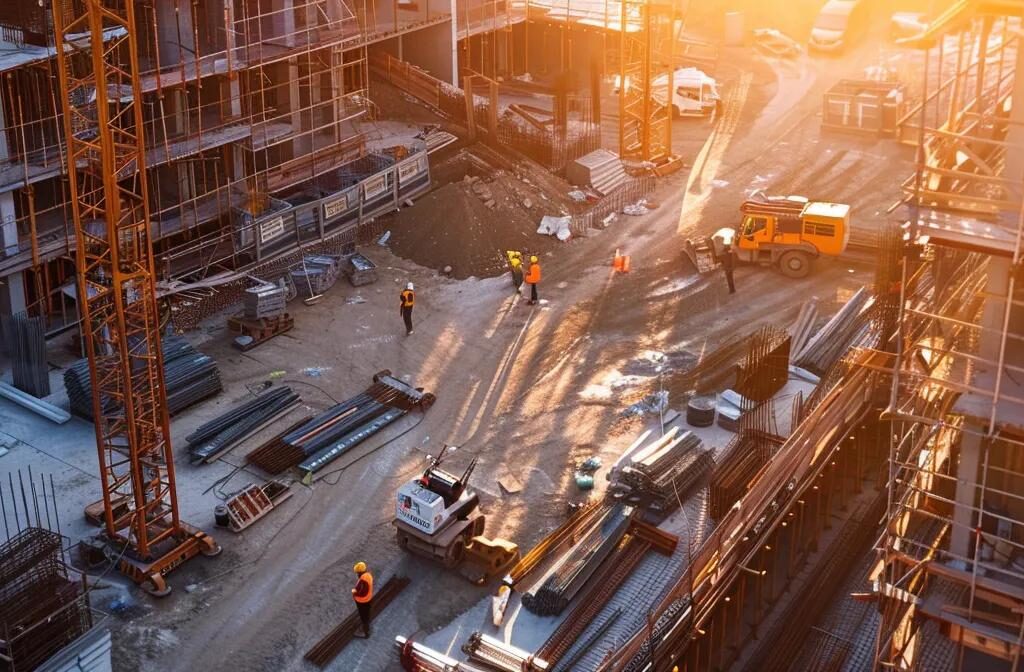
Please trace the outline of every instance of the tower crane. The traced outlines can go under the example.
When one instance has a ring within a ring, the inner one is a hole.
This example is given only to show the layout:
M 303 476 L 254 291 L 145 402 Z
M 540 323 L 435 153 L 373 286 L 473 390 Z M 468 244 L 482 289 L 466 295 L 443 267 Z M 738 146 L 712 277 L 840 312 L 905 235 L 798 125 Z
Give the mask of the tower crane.
M 103 500 L 103 537 L 115 554 L 118 569 L 157 596 L 171 592 L 164 575 L 197 554 L 216 555 L 222 550 L 211 536 L 180 521 L 165 392 L 146 179 L 142 105 L 133 0 L 52 0 L 58 71 L 75 239 L 79 308 L 90 373 Z

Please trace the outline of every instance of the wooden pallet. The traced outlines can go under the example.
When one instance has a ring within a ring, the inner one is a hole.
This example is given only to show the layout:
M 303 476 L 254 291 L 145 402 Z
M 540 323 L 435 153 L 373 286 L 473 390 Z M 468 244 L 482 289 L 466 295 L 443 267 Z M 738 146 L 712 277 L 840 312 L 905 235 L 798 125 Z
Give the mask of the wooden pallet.
M 294 318 L 286 312 L 279 317 L 254 319 L 246 318 L 243 312 L 228 318 L 227 325 L 231 331 L 254 339 L 249 344 L 241 345 L 235 340 L 234 345 L 241 350 L 246 351 L 272 338 L 288 331 L 294 327 Z
M 261 486 L 249 484 L 240 492 L 234 495 L 225 502 L 228 511 L 229 521 L 229 528 L 234 532 L 239 532 L 248 527 L 264 516 L 291 496 L 290 486 L 281 483 L 277 481 L 270 481 Z

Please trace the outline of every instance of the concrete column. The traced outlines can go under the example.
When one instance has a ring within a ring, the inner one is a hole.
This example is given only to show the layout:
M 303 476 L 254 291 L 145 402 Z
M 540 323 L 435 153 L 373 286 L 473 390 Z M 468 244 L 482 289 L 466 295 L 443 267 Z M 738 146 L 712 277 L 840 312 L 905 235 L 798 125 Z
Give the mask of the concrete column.
M 459 85 L 458 40 L 458 9 L 457 0 L 451 0 L 450 5 L 451 18 L 450 29 L 450 43 L 448 47 L 451 63 L 451 85 L 458 87 Z M 446 45 L 438 45 L 439 50 Z M 442 76 L 439 72 L 438 77 Z
M 960 556 L 968 557 L 974 545 L 974 535 L 972 530 L 979 522 L 970 508 L 979 504 L 978 496 L 981 479 L 980 469 L 982 464 L 984 445 L 983 440 L 975 433 L 984 433 L 987 428 L 976 423 L 965 423 L 970 431 L 963 433 L 957 471 L 956 503 L 954 507 L 954 524 L 950 539 L 950 551 Z M 978 356 L 992 362 L 998 361 L 1006 297 L 1008 293 L 1012 260 L 1002 257 L 990 257 L 989 272 L 985 290 L 991 298 L 986 300 L 980 324 L 984 329 L 979 337 Z M 993 373 L 995 365 L 979 364 L 977 368 L 979 373 Z
M 284 11 L 278 11 L 275 22 L 274 21 L 276 35 L 286 36 L 286 44 L 290 45 L 294 45 L 296 27 L 295 22 L 294 0 L 284 0 L 280 8 Z
M 183 0 L 164 0 L 154 3 L 156 14 L 158 36 L 156 40 L 159 52 L 161 68 L 180 64 L 182 60 L 189 61 L 193 60 L 196 50 L 190 2 Z
M 300 78 L 300 70 L 297 58 L 288 59 L 288 73 L 289 81 L 288 85 L 289 93 L 289 109 L 291 112 L 291 121 L 293 128 L 293 132 L 299 131 L 302 123 L 302 119 L 300 111 L 301 107 L 301 98 L 299 76 Z
M 237 68 L 235 48 L 237 48 L 237 42 L 234 30 L 235 21 L 234 6 L 233 0 L 224 0 L 224 5 L 226 48 L 230 56 L 230 61 L 233 68 Z M 239 76 L 236 70 L 228 74 L 227 83 L 227 89 L 230 112 L 231 117 L 239 117 L 242 112 Z

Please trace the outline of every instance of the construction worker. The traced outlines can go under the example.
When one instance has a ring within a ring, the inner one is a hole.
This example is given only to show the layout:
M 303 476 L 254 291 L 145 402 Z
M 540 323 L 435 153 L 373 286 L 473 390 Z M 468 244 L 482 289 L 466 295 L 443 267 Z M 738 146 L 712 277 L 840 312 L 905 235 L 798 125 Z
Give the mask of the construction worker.
M 536 256 L 531 256 L 529 269 L 525 277 L 525 282 L 530 285 L 531 291 L 531 297 L 529 303 L 533 305 L 537 304 L 539 299 L 538 296 L 537 285 L 541 279 L 541 269 Z
M 722 264 L 728 286 L 730 295 L 735 293 L 735 288 L 733 272 L 734 272 L 734 264 L 735 260 L 731 245 L 726 244 L 723 251 Z
M 415 301 L 414 286 L 412 282 L 409 282 L 404 290 L 400 294 L 400 313 L 404 321 L 407 332 L 407 336 L 414 333 L 412 321 L 412 313 Z
M 358 613 L 364 632 L 363 638 L 370 638 L 371 603 L 373 596 L 373 575 L 368 571 L 365 563 L 360 561 L 355 564 L 353 569 L 358 577 L 356 587 L 351 590 L 357 609 Z
M 513 283 L 516 293 L 521 293 L 521 286 L 523 282 L 523 272 L 521 259 L 517 257 L 513 257 L 510 262 Z

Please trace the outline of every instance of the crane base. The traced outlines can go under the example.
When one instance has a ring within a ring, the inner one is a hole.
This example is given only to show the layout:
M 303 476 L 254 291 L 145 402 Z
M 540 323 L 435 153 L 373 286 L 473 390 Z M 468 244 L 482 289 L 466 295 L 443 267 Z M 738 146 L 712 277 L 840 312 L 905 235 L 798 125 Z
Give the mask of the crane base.
M 138 584 L 151 595 L 162 598 L 171 592 L 171 587 L 166 581 L 165 576 L 180 565 L 199 554 L 209 557 L 218 556 L 223 549 L 209 534 L 180 522 L 180 533 L 169 550 L 155 560 L 145 561 L 130 557 L 130 553 L 124 553 L 118 562 L 118 570 Z

